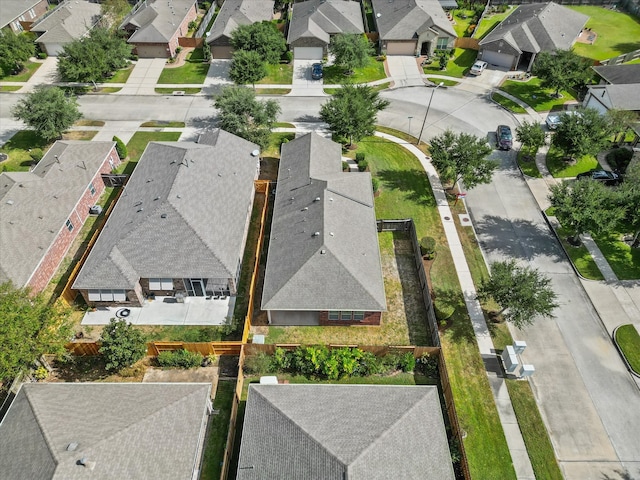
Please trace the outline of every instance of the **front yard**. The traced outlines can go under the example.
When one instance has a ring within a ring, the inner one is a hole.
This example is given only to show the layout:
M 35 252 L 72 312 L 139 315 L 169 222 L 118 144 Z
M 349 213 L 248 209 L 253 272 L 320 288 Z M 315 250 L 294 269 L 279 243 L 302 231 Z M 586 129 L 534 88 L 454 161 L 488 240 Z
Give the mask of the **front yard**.
M 555 107 L 560 107 L 569 102 L 574 103 L 577 101 L 575 93 L 567 91 L 561 91 L 559 99 L 553 96 L 555 91 L 541 87 L 541 80 L 537 77 L 533 77 L 527 81 L 506 80 L 500 87 L 500 89 L 518 98 L 530 106 L 537 112 L 544 112 L 552 110 Z
M 374 57 L 369 57 L 368 64 L 364 67 L 355 69 L 353 75 L 344 75 L 344 70 L 336 65 L 324 66 L 323 73 L 323 83 L 326 85 L 349 83 L 366 83 L 386 78 L 383 61 L 379 61 Z
M 198 48 L 189 53 L 184 65 L 177 67 L 168 66 L 164 68 L 158 80 L 158 84 L 202 84 L 206 77 L 209 67 L 209 63 L 203 63 L 204 56 L 202 48 Z
M 449 58 L 446 69 L 441 71 L 438 58 L 433 57 L 433 62 L 423 68 L 424 73 L 428 75 L 442 75 L 460 78 L 466 75 L 476 59 L 478 53 L 476 50 L 470 49 L 455 48 L 453 56 Z

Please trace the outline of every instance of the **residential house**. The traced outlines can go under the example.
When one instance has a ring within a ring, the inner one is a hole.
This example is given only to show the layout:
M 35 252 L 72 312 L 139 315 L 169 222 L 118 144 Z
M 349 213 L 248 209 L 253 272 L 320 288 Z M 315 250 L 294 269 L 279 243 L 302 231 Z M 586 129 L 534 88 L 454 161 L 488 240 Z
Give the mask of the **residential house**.
M 438 0 L 372 0 L 373 16 L 379 36 L 379 48 L 382 53 L 388 55 L 426 55 L 431 56 L 437 50 L 444 50 L 453 48 L 457 36 L 446 14 Z
M 53 276 L 88 216 L 90 207 L 95 205 L 106 187 L 100 175 L 109 173 L 120 161 L 115 148 L 115 142 L 57 141 L 30 172 L 4 172 L 0 174 L 0 272 L 0 284 L 9 281 L 19 287 L 27 286 L 36 292 L 43 290 Z
M 128 43 L 134 45 L 134 53 L 141 58 L 169 58 L 174 57 L 179 43 L 178 39 L 188 34 L 188 24 L 197 19 L 197 7 L 196 0 L 140 0 L 129 15 L 125 19 L 119 27 L 129 33 Z
M 363 13 L 360 1 L 336 0 L 309 0 L 299 3 L 294 3 L 289 28 L 287 42 L 293 51 L 294 59 L 321 60 L 326 55 L 331 36 L 341 33 L 354 34 L 364 33 Z
M 399 479 L 451 480 L 455 478 L 437 387 L 433 386 L 410 386 L 310 384 L 264 385 L 250 384 L 244 420 L 236 480 L 267 479 L 378 480 Z
M 255 144 L 219 129 L 200 137 L 199 142 L 153 142 L 149 143 L 75 281 L 72 287 L 81 293 L 90 306 L 141 306 L 149 296 L 186 296 L 235 295 L 254 198 L 254 181 L 258 175 L 258 148 Z
M 199 475 L 209 416 L 211 412 L 211 383 L 26 383 L 22 385 L 0 424 L 0 470 L 3 479 L 20 480 L 90 479 L 97 480 L 125 479 L 132 480 L 192 480 Z
M 262 309 L 267 311 L 269 322 L 274 325 L 378 325 L 386 306 L 373 197 L 371 175 L 367 172 L 342 172 L 341 145 L 311 132 L 282 146 L 262 298 Z
M 615 85 L 640 83 L 640 63 L 638 64 L 604 65 L 592 67 L 599 77 L 600 79 L 599 83 L 602 84 L 616 84 Z
M 634 111 L 640 114 L 640 79 L 638 79 L 638 83 L 594 85 L 588 86 L 588 91 L 583 102 L 583 106 L 595 109 L 604 114 L 611 109 Z
M 493 65 L 510 69 L 523 69 L 530 72 L 537 54 L 541 52 L 551 52 L 557 50 L 568 50 L 573 46 L 589 18 L 588 16 L 553 2 L 522 5 L 520 6 L 479 42 L 479 50 L 478 59 Z
M 47 0 L 3 0 L 0 10 L 0 29 L 10 28 L 15 33 L 19 33 L 25 30 L 26 25 L 28 30 L 32 23 L 47 12 L 49 5 Z
M 222 5 L 207 36 L 206 42 L 211 50 L 211 54 L 212 58 L 221 59 L 227 59 L 232 58 L 233 50 L 230 41 L 232 33 L 239 26 L 252 24 L 273 19 L 274 0 L 226 0 Z
M 87 35 L 91 29 L 95 27 L 101 18 L 101 6 L 97 3 L 85 0 L 66 0 L 61 3 L 52 11 L 32 26 L 31 31 L 40 34 L 36 40 L 43 52 L 51 56 L 58 56 L 63 50 L 64 46 Z

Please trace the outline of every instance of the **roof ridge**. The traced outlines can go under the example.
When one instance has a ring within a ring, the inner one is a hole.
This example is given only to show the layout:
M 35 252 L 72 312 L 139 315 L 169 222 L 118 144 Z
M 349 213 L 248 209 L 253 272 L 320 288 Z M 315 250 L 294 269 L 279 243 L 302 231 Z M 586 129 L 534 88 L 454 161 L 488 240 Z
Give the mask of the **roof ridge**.
M 374 208 L 374 205 L 369 203 L 364 202 L 344 193 L 338 191 L 326 186 L 325 189 L 327 191 L 335 194 L 359 204 L 360 204 L 367 207 Z M 353 174 L 348 174 L 351 175 Z M 328 180 L 327 183 L 328 185 Z

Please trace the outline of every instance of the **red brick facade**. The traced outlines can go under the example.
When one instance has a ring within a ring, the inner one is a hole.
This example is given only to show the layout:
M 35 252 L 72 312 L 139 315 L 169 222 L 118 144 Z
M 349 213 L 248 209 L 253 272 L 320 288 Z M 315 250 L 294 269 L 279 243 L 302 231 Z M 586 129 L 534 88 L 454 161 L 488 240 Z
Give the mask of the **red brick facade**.
M 338 326 L 361 325 L 380 325 L 381 317 L 382 312 L 364 312 L 364 320 L 328 320 L 328 311 L 320 311 L 319 314 L 319 326 Z
M 170 40 L 168 45 L 170 50 L 170 57 L 174 57 L 176 53 L 176 49 L 179 45 L 178 38 L 184 36 L 188 33 L 188 24 L 192 21 L 196 20 L 197 16 L 197 10 L 195 2 Z
M 31 26 L 36 20 L 47 12 L 49 5 L 47 0 L 41 0 L 40 2 L 30 7 L 17 17 L 11 20 L 8 25 L 15 33 L 19 33 L 24 30 L 29 30 Z M 25 3 L 25 7 L 29 7 L 29 3 Z

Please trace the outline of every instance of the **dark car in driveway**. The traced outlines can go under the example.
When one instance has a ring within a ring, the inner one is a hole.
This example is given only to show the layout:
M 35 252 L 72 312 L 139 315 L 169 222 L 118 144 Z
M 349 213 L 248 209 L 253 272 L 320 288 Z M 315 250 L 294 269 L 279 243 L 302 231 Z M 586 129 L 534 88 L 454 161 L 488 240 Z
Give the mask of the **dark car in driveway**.
M 502 150 L 510 150 L 512 147 L 512 133 L 510 127 L 503 125 L 499 125 L 496 131 L 497 147 Z
M 590 179 L 594 180 L 599 181 L 606 185 L 618 185 L 623 180 L 618 173 L 600 169 L 595 169 L 588 172 L 581 173 L 576 176 L 578 180 Z
M 313 63 L 311 69 L 311 75 L 312 79 L 317 80 L 318 80 L 323 78 L 323 68 L 321 63 Z

